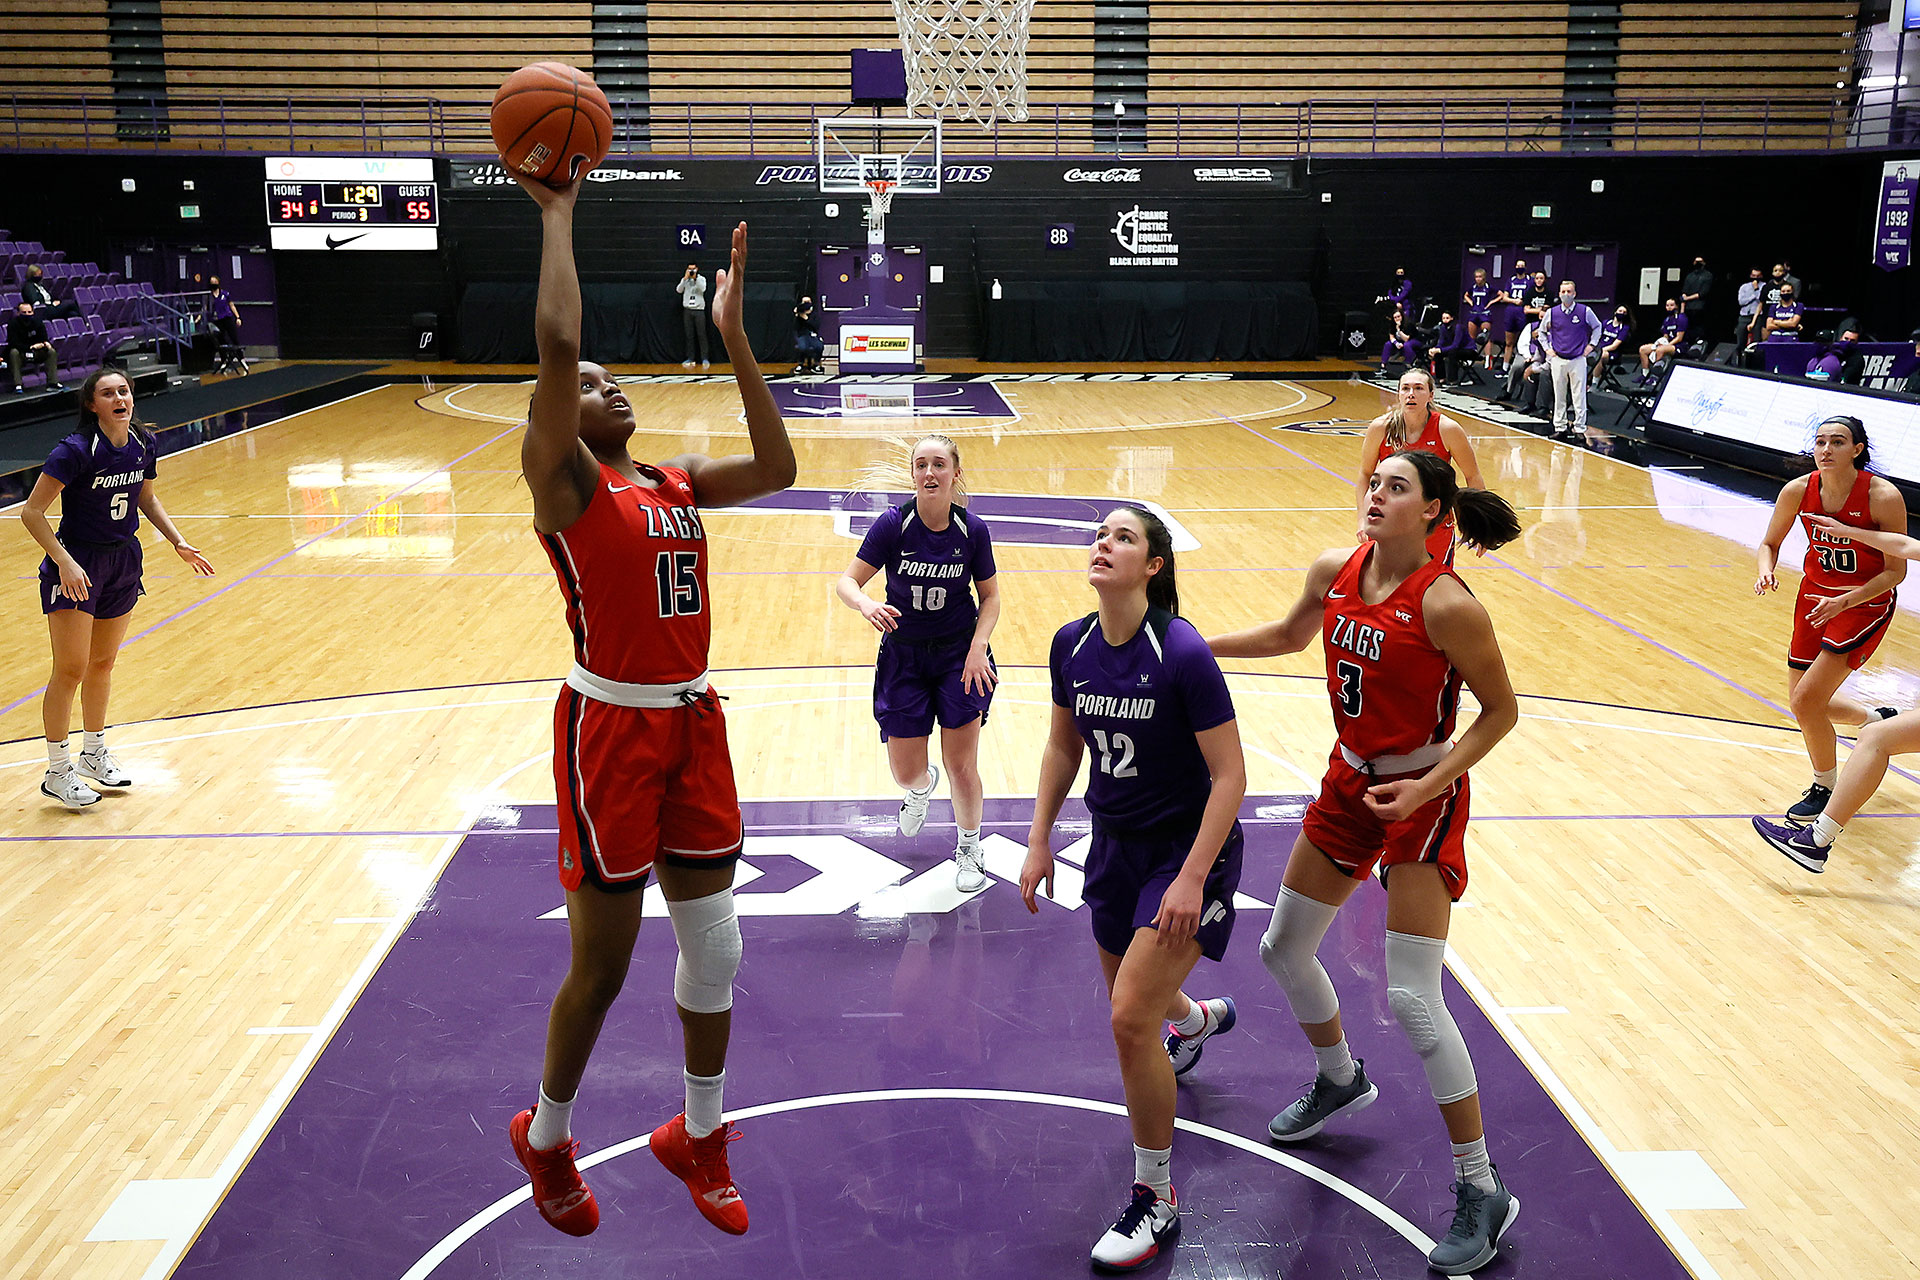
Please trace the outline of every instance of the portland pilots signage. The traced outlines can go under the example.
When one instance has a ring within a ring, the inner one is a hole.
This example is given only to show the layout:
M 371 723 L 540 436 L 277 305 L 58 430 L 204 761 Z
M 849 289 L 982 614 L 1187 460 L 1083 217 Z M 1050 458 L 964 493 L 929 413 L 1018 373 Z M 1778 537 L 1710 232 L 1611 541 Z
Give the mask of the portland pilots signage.
M 1064 197 L 1111 196 L 1140 204 L 1148 212 L 1170 197 L 1204 193 L 1213 198 L 1270 196 L 1297 191 L 1296 166 L 1288 160 L 1253 164 L 1237 158 L 1122 161 L 946 156 L 939 176 L 946 197 L 985 193 L 1010 196 L 1059 195 Z M 612 156 L 588 176 L 589 191 L 617 198 L 683 198 L 694 193 L 744 197 L 778 194 L 810 199 L 819 198 L 819 166 L 813 154 L 746 157 Z M 449 194 L 461 197 L 522 198 L 512 178 L 495 159 L 450 160 Z M 830 164 L 830 176 L 850 181 L 858 177 L 853 163 Z M 931 166 L 908 164 L 909 177 L 931 176 Z M 1168 256 L 1128 251 L 1124 256 Z

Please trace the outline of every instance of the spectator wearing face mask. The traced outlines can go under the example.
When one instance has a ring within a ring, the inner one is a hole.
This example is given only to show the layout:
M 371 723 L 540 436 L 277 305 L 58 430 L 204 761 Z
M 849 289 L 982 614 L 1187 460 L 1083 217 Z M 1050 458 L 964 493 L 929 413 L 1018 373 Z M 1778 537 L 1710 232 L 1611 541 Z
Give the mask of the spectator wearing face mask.
M 1696 256 L 1689 271 L 1683 278 L 1681 300 L 1683 310 L 1688 317 L 1690 330 L 1702 333 L 1708 295 L 1714 283 L 1714 275 L 1707 267 L 1703 257 Z
M 1849 322 L 1843 326 L 1837 339 L 1808 363 L 1805 374 L 1810 379 L 1855 386 L 1860 385 L 1864 377 L 1864 357 L 1860 355 L 1857 348 L 1862 338 L 1857 323 Z
M 1758 266 L 1750 268 L 1749 279 L 1740 285 L 1737 293 L 1738 313 L 1734 340 L 1743 345 L 1750 340 L 1749 334 L 1762 304 L 1762 297 L 1766 287 L 1765 273 Z
M 1410 367 L 1420 367 L 1419 342 L 1412 335 L 1402 310 L 1396 306 L 1390 319 L 1388 336 L 1382 347 L 1380 358 L 1380 373 L 1385 374 L 1391 361 L 1398 359 Z
M 1762 341 L 1789 340 L 1798 339 L 1802 333 L 1803 308 L 1798 300 L 1797 292 L 1789 282 L 1780 289 L 1780 300 L 1770 308 L 1763 325 Z
M 1472 356 L 1473 344 L 1468 322 L 1457 319 L 1451 310 L 1442 312 L 1440 323 L 1427 350 L 1430 371 L 1446 385 L 1462 382 L 1462 361 Z
M 1764 337 L 1764 323 L 1774 306 L 1779 303 L 1788 283 L 1785 263 L 1776 263 L 1767 279 L 1763 281 L 1759 301 L 1745 340 L 1749 344 L 1756 343 Z
M 1577 300 L 1575 283 L 1564 279 L 1559 286 L 1557 304 L 1547 309 L 1539 326 L 1546 334 L 1554 400 L 1554 434 L 1584 438 L 1587 416 L 1587 384 L 1588 360 L 1594 350 L 1602 328 L 1601 321 L 1590 308 Z
M 1409 310 L 1412 298 L 1413 286 L 1403 266 L 1396 269 L 1393 287 L 1388 293 L 1376 297 L 1376 304 L 1383 304 L 1392 309 Z
M 1598 386 L 1609 374 L 1611 365 L 1627 347 L 1633 328 L 1631 311 L 1624 303 L 1615 308 L 1612 317 L 1603 324 L 1594 352 L 1593 381 Z
M 1640 380 L 1643 384 L 1653 380 L 1652 365 L 1670 358 L 1685 346 L 1688 322 L 1677 298 L 1669 297 L 1664 305 L 1666 311 L 1659 338 L 1640 347 Z

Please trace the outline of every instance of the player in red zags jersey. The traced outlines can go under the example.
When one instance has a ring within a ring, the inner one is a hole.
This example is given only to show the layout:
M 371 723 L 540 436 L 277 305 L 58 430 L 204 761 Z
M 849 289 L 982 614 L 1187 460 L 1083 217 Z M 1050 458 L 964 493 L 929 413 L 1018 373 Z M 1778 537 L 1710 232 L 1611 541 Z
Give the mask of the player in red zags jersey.
M 726 1144 L 737 1135 L 722 1119 L 724 1068 L 741 937 L 731 891 L 743 830 L 720 705 L 706 673 L 710 632 L 706 539 L 699 509 L 737 504 L 788 487 L 797 471 L 791 444 L 741 325 L 747 226 L 733 232 L 730 270 L 719 273 L 714 313 L 742 397 L 753 454 L 718 459 L 688 454 L 657 465 L 633 462 L 627 451 L 636 420 L 629 400 L 605 369 L 580 360 L 581 298 L 571 241 L 578 180 L 561 191 L 521 181 L 541 207 L 543 246 L 536 319 L 540 367 L 522 447 L 523 470 L 533 495 L 534 523 L 560 581 L 575 660 L 555 710 L 554 774 L 559 806 L 559 875 L 566 892 L 572 959 L 551 1009 L 538 1105 L 514 1117 L 509 1132 L 543 1218 L 565 1233 L 584 1236 L 598 1226 L 598 1206 L 578 1174 L 569 1117 L 600 1027 L 628 972 L 642 917 L 642 892 L 650 870 L 660 882 L 680 953 L 672 984 L 683 1032 L 685 1110 L 651 1134 L 651 1150 L 687 1185 L 701 1214 L 725 1232 L 746 1232 L 748 1215 L 730 1174 Z
M 1783 815 L 1794 826 L 1814 822 L 1831 796 L 1838 772 L 1836 722 L 1859 726 L 1896 714 L 1892 708 L 1873 709 L 1839 692 L 1848 675 L 1862 667 L 1880 643 L 1894 614 L 1896 585 L 1905 578 L 1906 560 L 1886 557 L 1876 548 L 1841 538 L 1814 524 L 1812 517 L 1825 514 L 1847 527 L 1906 534 L 1907 514 L 1901 494 L 1891 482 L 1868 472 L 1869 447 L 1864 426 L 1858 418 L 1838 415 L 1819 424 L 1813 442 L 1814 474 L 1790 481 L 1781 492 L 1758 554 L 1757 596 L 1778 589 L 1775 574 L 1781 546 L 1796 520 L 1803 522 L 1809 542 L 1802 583 L 1794 605 L 1793 628 L 1787 657 L 1790 709 L 1801 730 L 1813 771 L 1812 785 Z
M 1367 501 L 1370 480 L 1378 464 L 1402 448 L 1423 449 L 1458 466 L 1465 488 L 1485 488 L 1470 438 L 1458 422 L 1434 409 L 1434 381 L 1425 369 L 1411 368 L 1399 379 L 1397 407 L 1370 423 L 1364 439 L 1355 501 L 1363 511 Z M 1450 514 L 1427 539 L 1429 553 L 1448 564 L 1453 564 L 1455 521 Z
M 1864 726 L 1821 812 L 1805 826 L 1779 824 L 1756 814 L 1752 825 L 1767 843 L 1810 872 L 1822 873 L 1843 829 L 1879 787 L 1894 755 L 1920 751 L 1920 709 L 1888 716 L 1893 708 L 1882 708 L 1881 719 Z M 1825 514 L 1808 514 L 1806 524 L 1830 537 L 1819 545 L 1830 547 L 1847 545 L 1874 549 L 1886 556 L 1909 560 L 1920 557 L 1920 541 L 1899 533 L 1858 528 Z
M 1390 1006 L 1422 1062 L 1454 1148 L 1456 1209 L 1451 1227 L 1429 1258 L 1444 1274 L 1465 1274 L 1490 1262 L 1520 1206 L 1490 1165 L 1472 1060 L 1442 995 L 1441 974 L 1452 905 L 1466 889 L 1463 833 L 1468 819 L 1468 771 L 1517 723 L 1517 705 L 1488 614 L 1447 564 L 1428 551 L 1428 537 L 1454 514 L 1464 542 L 1494 550 L 1520 532 L 1512 508 L 1495 494 L 1457 487 L 1452 466 L 1434 453 L 1411 447 L 1382 460 L 1369 479 L 1359 548 L 1328 551 L 1313 562 L 1303 594 L 1284 619 L 1209 641 L 1219 657 L 1260 657 L 1301 651 L 1320 633 L 1338 739 L 1319 793 L 1305 815 L 1260 952 L 1313 1048 L 1318 1070 L 1305 1095 L 1273 1119 L 1269 1136 L 1284 1143 L 1309 1140 L 1335 1118 L 1370 1105 L 1378 1091 L 1347 1047 L 1336 993 L 1316 953 L 1338 909 L 1379 864 L 1387 893 L 1386 971 Z M 1463 680 L 1482 710 L 1456 744 L 1451 739 Z

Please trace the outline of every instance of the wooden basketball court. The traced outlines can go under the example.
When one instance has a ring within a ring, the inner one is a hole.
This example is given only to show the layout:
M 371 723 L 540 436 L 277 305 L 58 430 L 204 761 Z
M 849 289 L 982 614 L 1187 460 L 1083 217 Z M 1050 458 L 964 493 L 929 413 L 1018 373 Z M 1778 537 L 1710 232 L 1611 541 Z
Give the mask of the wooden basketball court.
M 6 1276 L 131 1277 L 168 1274 L 429 888 L 461 835 L 502 805 L 550 804 L 551 701 L 571 651 L 517 465 L 525 382 L 467 380 L 521 371 L 408 365 L 388 385 L 161 460 L 163 502 L 219 575 L 195 580 L 149 531 L 147 587 L 116 671 L 113 746 L 138 785 L 78 814 L 37 795 L 47 632 L 30 599 L 38 553 L 7 512 L 0 562 L 14 600 L 0 644 L 0 808 L 9 873 L 0 897 L 18 976 L 3 995 L 6 1176 L 0 1242 Z M 1523 708 L 1522 723 L 1474 775 L 1473 890 L 1454 924 L 1455 972 L 1696 1275 L 1908 1277 L 1920 1252 L 1920 1042 L 1915 1035 L 1920 784 L 1893 774 L 1820 879 L 1802 873 L 1753 837 L 1747 815 L 1777 812 L 1807 785 L 1808 764 L 1784 707 L 1790 596 L 1755 599 L 1753 553 L 1766 507 L 1677 468 L 1659 471 L 1468 419 L 1486 481 L 1520 508 L 1526 534 L 1461 572 L 1492 613 Z M 1002 382 L 997 416 L 899 416 L 872 397 L 790 421 L 807 491 L 897 490 L 908 445 L 926 429 L 954 436 L 973 492 L 1158 502 L 1199 543 L 1179 557 L 1183 609 L 1204 634 L 1239 628 L 1285 610 L 1317 550 L 1351 543 L 1359 428 L 1387 399 L 1367 384 L 1316 381 Z M 868 706 L 875 636 L 830 590 L 857 546 L 822 508 L 716 513 L 710 521 L 715 681 L 724 689 L 743 799 L 893 796 Z M 1055 628 L 1094 607 L 1078 545 L 1016 545 L 1001 535 L 1003 619 L 993 640 L 1003 677 L 980 760 L 989 797 L 1031 797 L 1047 718 L 1046 646 Z M 1318 649 L 1286 660 L 1229 666 L 1254 792 L 1309 793 L 1332 745 Z M 634 387 L 640 458 L 745 447 L 732 387 L 691 382 Z M 1920 695 L 1920 623 L 1904 612 L 1861 681 L 1871 702 L 1913 706 Z M 1270 899 L 1279 866 L 1248 866 L 1246 889 Z M 1285 1008 L 1269 989 L 1239 993 L 1243 1004 Z M 1490 1134 L 1499 1160 L 1499 1098 L 1487 1097 Z M 144 1213 L 161 1234 L 130 1239 Z

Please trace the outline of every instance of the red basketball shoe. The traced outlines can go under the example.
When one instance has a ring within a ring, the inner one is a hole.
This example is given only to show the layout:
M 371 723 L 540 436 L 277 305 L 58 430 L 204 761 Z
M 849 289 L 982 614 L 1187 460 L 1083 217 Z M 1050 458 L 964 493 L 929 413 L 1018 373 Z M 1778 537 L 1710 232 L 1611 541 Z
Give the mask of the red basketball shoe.
M 572 1139 L 551 1150 L 535 1150 L 529 1144 L 527 1137 L 534 1113 L 530 1108 L 516 1115 L 510 1125 L 509 1136 L 516 1155 L 531 1179 L 533 1200 L 542 1218 L 555 1228 L 572 1236 L 584 1236 L 593 1232 L 600 1222 L 597 1203 L 575 1166 L 579 1143 Z
M 650 1137 L 650 1147 L 662 1165 L 686 1184 L 700 1213 L 717 1228 L 736 1236 L 748 1230 L 748 1213 L 730 1174 L 726 1146 L 741 1136 L 730 1121 L 701 1140 L 688 1136 L 683 1112 L 655 1130 Z

